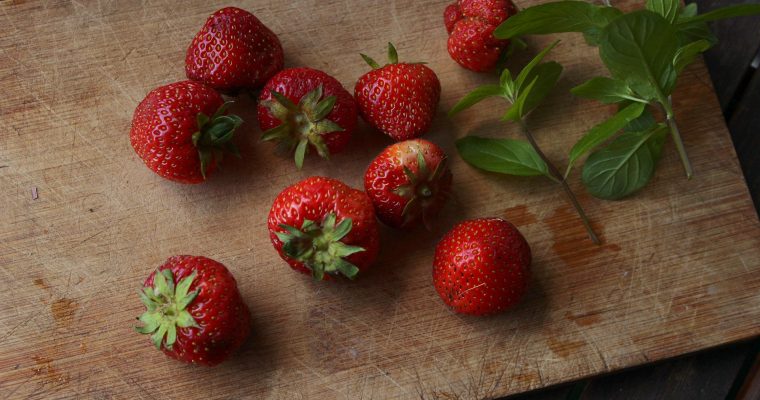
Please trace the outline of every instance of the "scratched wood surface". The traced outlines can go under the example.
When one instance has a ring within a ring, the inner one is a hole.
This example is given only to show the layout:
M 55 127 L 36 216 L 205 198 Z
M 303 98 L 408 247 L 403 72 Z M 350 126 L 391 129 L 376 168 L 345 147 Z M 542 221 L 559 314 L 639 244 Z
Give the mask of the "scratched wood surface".
M 234 107 L 247 121 L 238 138 L 244 159 L 230 162 L 205 185 L 184 186 L 164 181 L 146 169 L 130 148 L 128 133 L 133 108 L 152 87 L 183 79 L 184 49 L 209 14 L 224 4 L 214 1 L 4 1 L 0 2 L 0 297 L 0 398 L 420 398 L 479 398 L 506 395 L 644 363 L 760 334 L 760 227 L 704 66 L 700 63 L 685 71 L 674 101 L 697 177 L 687 182 L 670 143 L 653 183 L 634 198 L 618 203 L 581 196 L 606 244 L 592 246 L 559 191 L 548 181 L 486 175 L 467 166 L 454 154 L 453 140 L 464 135 L 517 136 L 515 129 L 498 121 L 501 103 L 487 102 L 451 121 L 442 112 L 428 137 L 451 152 L 456 194 L 438 231 L 403 235 L 384 229 L 381 257 L 373 270 L 353 283 L 317 283 L 288 269 L 269 244 L 265 221 L 271 201 L 283 187 L 311 174 L 334 176 L 358 187 L 366 164 L 389 141 L 364 128 L 348 151 L 329 162 L 309 159 L 303 173 L 258 140 L 253 101 L 244 97 Z M 387 40 L 395 41 L 403 60 L 426 60 L 443 81 L 441 112 L 479 83 L 496 80 L 495 75 L 477 75 L 461 69 L 447 57 L 441 14 L 446 1 L 389 2 L 316 0 L 293 2 L 241 1 L 236 4 L 255 12 L 283 41 L 288 66 L 307 65 L 328 71 L 350 88 L 365 69 L 358 52 L 381 56 Z M 213 257 L 231 268 L 254 317 L 252 336 L 234 359 L 214 369 L 184 366 L 165 357 L 131 329 L 141 307 L 135 293 L 145 276 L 169 256 L 188 253 Z M 535 260 L 533 289 L 522 305 L 500 317 L 478 319 L 453 315 L 442 305 L 430 282 L 432 250 L 438 238 L 459 219 L 502 215 L 517 224 L 531 243 Z M 530 119 L 549 156 L 564 163 L 566 152 L 583 131 L 613 112 L 610 108 L 571 97 L 567 89 L 602 71 L 594 53 L 577 35 L 562 35 L 563 42 L 550 56 L 567 67 L 559 88 Z M 518 67 L 551 38 L 530 38 L 531 50 L 511 61 Z M 577 172 L 570 181 L 582 193 Z

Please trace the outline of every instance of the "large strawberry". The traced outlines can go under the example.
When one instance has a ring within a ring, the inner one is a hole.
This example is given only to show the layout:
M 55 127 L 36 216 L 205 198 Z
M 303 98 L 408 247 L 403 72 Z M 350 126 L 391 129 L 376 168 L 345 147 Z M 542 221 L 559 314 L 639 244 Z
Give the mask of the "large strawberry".
M 190 81 L 182 81 L 157 88 L 150 92 L 135 109 L 130 134 L 130 141 L 135 151 L 148 167 L 162 177 L 182 183 L 200 183 L 215 170 L 225 151 L 238 155 L 237 149 L 231 141 L 235 130 L 244 122 L 238 116 L 225 114 L 228 105 L 217 92 L 202 83 Z
M 381 221 L 394 228 L 409 229 L 423 223 L 429 228 L 445 203 L 451 187 L 452 176 L 447 164 L 446 155 L 440 147 L 424 139 L 413 139 L 388 146 L 371 162 L 365 174 L 364 182 L 366 191 L 373 203 L 378 217 Z
M 446 8 L 444 12 L 444 22 L 449 33 L 448 44 L 448 51 L 451 57 L 463 67 L 479 73 L 493 69 L 497 64 L 502 53 L 509 45 L 510 41 L 497 39 L 492 35 L 496 27 L 517 13 L 517 8 L 511 0 L 458 0 Z
M 185 65 L 187 77 L 193 80 L 201 81 L 225 93 L 234 93 L 241 89 L 258 89 L 272 76 L 283 68 L 284 62 L 283 50 L 280 41 L 274 33 L 249 12 L 235 7 L 228 7 L 217 11 L 210 16 L 202 28 L 196 35 L 187 51 Z
M 406 140 L 419 137 L 429 130 L 439 102 L 441 89 L 440 83 L 434 71 L 421 63 L 399 63 L 396 49 L 389 43 L 388 57 L 390 62 L 382 67 L 375 61 L 362 53 L 362 57 L 374 69 L 365 74 L 356 82 L 354 94 L 363 119 L 369 124 L 397 141 Z
M 225 360 L 240 347 L 250 332 L 250 313 L 237 288 L 236 280 L 224 265 L 209 258 L 183 255 L 171 257 L 146 279 L 140 298 L 147 309 L 138 319 L 143 324 L 135 329 L 139 332 L 150 335 L 152 343 L 170 357 L 185 362 L 213 366 Z
M 445 303 L 458 313 L 477 315 L 485 315 L 498 313 L 507 309 L 519 302 L 526 293 L 530 274 L 531 252 L 528 244 L 520 232 L 510 223 L 504 220 L 495 218 L 468 220 L 459 224 L 446 234 L 436 247 L 433 270 L 433 280 L 436 290 Z
M 367 269 L 376 258 L 379 248 L 379 234 L 372 203 L 364 192 L 352 188 L 337 180 L 323 177 L 310 177 L 287 188 L 278 195 L 273 204 L 268 217 L 268 226 L 272 243 L 280 255 L 293 269 L 305 273 L 309 273 L 317 280 L 321 280 L 330 275 L 343 275 L 352 279 L 361 271 Z
M 357 125 L 357 111 L 356 104 L 350 93 L 343 88 L 339 81 L 325 73 L 314 69 L 302 67 L 282 70 L 267 82 L 259 98 L 258 114 L 259 124 L 264 133 L 261 139 L 277 141 L 285 148 L 295 152 L 295 161 L 298 168 L 302 167 L 305 155 L 309 148 L 314 148 L 321 157 L 328 158 L 332 154 L 342 151 L 348 143 Z

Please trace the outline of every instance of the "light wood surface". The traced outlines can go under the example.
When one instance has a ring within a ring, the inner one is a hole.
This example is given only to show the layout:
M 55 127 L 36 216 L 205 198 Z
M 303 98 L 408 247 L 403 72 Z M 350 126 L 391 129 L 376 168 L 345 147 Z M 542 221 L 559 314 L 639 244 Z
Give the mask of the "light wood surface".
M 383 230 L 382 254 L 374 270 L 352 283 L 317 283 L 290 270 L 269 244 L 265 218 L 272 200 L 282 188 L 311 174 L 333 176 L 359 187 L 367 163 L 388 141 L 364 127 L 348 151 L 326 162 L 310 157 L 303 172 L 296 172 L 291 160 L 274 155 L 272 145 L 259 142 L 253 101 L 243 96 L 233 109 L 248 121 L 238 137 L 244 160 L 227 162 L 223 171 L 201 186 L 184 186 L 165 181 L 146 169 L 131 149 L 128 134 L 133 108 L 151 88 L 184 78 L 184 50 L 209 13 L 226 4 L 213 1 L 0 1 L 0 387 L 1 398 L 420 398 L 477 398 L 504 395 L 645 363 L 760 334 L 760 227 L 704 66 L 700 63 L 684 72 L 675 99 L 677 114 L 697 175 L 687 182 L 671 143 L 652 183 L 635 197 L 621 202 L 606 202 L 580 195 L 606 244 L 593 246 L 556 185 L 546 180 L 501 177 L 473 170 L 454 154 L 453 140 L 467 134 L 519 137 L 516 128 L 498 121 L 504 104 L 490 100 L 450 121 L 443 112 L 479 83 L 496 81 L 495 75 L 478 75 L 459 68 L 447 55 L 442 15 L 446 1 L 240 1 L 235 4 L 255 12 L 283 41 L 288 66 L 307 65 L 333 73 L 348 89 L 367 68 L 357 53 L 382 57 L 387 40 L 395 43 L 403 60 L 428 62 L 443 83 L 441 110 L 429 138 L 451 153 L 455 196 L 438 231 L 407 234 Z M 231 268 L 254 317 L 253 336 L 234 359 L 213 369 L 182 365 L 163 356 L 131 329 L 142 308 L 135 292 L 149 272 L 173 254 L 206 255 Z M 431 285 L 431 259 L 436 240 L 459 219 L 503 215 L 516 223 L 533 246 L 533 288 L 523 304 L 502 316 L 478 319 L 453 315 L 443 305 Z M 563 41 L 549 56 L 567 67 L 557 90 L 531 118 L 536 135 L 551 157 L 563 164 L 570 146 L 585 130 L 613 112 L 612 108 L 572 97 L 567 90 L 601 71 L 594 49 L 586 48 L 579 35 L 561 35 Z M 510 63 L 516 69 L 552 38 L 528 38 L 531 48 Z M 577 170 L 570 182 L 582 194 Z

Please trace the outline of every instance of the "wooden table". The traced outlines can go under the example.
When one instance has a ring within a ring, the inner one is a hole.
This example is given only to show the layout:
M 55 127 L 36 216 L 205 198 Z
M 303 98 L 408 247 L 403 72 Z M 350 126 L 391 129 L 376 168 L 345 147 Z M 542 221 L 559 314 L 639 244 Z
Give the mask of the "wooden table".
M 738 399 L 755 400 L 760 398 L 760 338 L 697 353 L 619 373 L 581 381 L 546 390 L 509 397 L 509 400 L 563 400 L 567 399 L 602 400 L 669 400 L 680 399 L 687 400 Z M 706 53 L 705 59 L 740 161 L 744 175 L 755 203 L 756 211 L 760 212 L 760 101 L 760 16 L 717 22 L 712 25 L 713 30 L 720 40 L 719 45 Z M 701 12 L 737 3 L 729 0 L 696 0 Z
M 316 284 L 288 269 L 269 245 L 264 216 L 280 189 L 310 174 L 331 175 L 358 187 L 365 165 L 389 141 L 363 128 L 349 151 L 328 162 L 310 161 L 308 171 L 296 172 L 290 159 L 274 155 L 271 146 L 259 142 L 251 98 L 241 97 L 233 109 L 248 121 L 238 140 L 244 157 L 202 186 L 183 186 L 167 182 L 146 171 L 126 140 L 133 108 L 155 86 L 183 78 L 184 49 L 207 15 L 223 3 L 194 0 L 177 4 L 165 1 L 14 1 L 0 1 L 0 117 L 0 203 L 0 396 L 40 398 L 71 397 L 183 398 L 190 395 L 209 398 L 413 398 L 421 391 L 430 397 L 493 397 L 530 390 L 672 357 L 758 335 L 760 315 L 760 227 L 704 64 L 698 63 L 685 71 L 674 102 L 698 176 L 685 181 L 676 153 L 669 146 L 651 185 L 622 204 L 582 196 L 606 242 L 602 247 L 592 246 L 558 189 L 549 181 L 498 177 L 476 171 L 452 155 L 456 197 L 437 232 L 406 235 L 383 229 L 383 254 L 374 270 L 354 283 Z M 330 71 L 349 88 L 366 68 L 356 53 L 382 54 L 387 40 L 395 41 L 404 60 L 426 60 L 443 81 L 441 113 L 428 137 L 454 155 L 454 139 L 470 133 L 495 136 L 516 135 L 515 129 L 499 122 L 498 102 L 487 102 L 451 121 L 442 113 L 471 89 L 497 77 L 470 73 L 456 66 L 444 51 L 445 33 L 440 16 L 447 0 L 396 2 L 319 0 L 291 2 L 239 1 L 241 7 L 253 10 L 281 36 L 289 65 L 309 65 Z M 235 358 L 215 369 L 187 367 L 164 357 L 130 329 L 141 308 L 135 292 L 143 278 L 165 258 L 176 253 L 204 254 L 223 262 L 234 272 L 254 317 L 253 335 Z M 478 320 L 452 314 L 443 307 L 430 283 L 431 250 L 444 230 L 460 219 L 497 214 L 514 220 L 533 245 L 535 282 L 527 300 L 509 314 Z M 567 35 L 550 56 L 567 67 L 557 90 L 530 119 L 551 158 L 564 161 L 571 144 L 583 131 L 611 113 L 613 108 L 572 97 L 567 90 L 602 71 L 595 53 L 577 36 Z M 515 68 L 552 39 L 530 38 L 531 50 L 512 59 Z M 582 192 L 577 173 L 570 183 Z

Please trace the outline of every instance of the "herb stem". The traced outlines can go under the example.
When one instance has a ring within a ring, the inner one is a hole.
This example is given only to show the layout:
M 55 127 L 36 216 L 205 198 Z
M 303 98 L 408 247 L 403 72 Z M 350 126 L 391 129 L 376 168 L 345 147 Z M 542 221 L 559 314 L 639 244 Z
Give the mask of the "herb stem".
M 684 145 L 675 117 L 672 107 L 672 98 L 669 96 L 666 103 L 662 103 L 661 106 L 666 116 L 666 120 L 671 132 L 672 137 L 685 171 L 687 179 L 691 179 L 693 176 L 693 169 Z
M 567 183 L 565 178 L 541 150 L 527 126 L 523 118 L 518 121 L 522 131 L 536 152 L 548 167 L 549 172 L 556 181 L 560 184 L 571 203 L 577 212 L 593 243 L 597 245 L 601 245 L 601 242 L 591 225 L 590 221 L 572 190 Z
M 603 3 L 606 5 L 604 6 L 611 7 L 611 1 L 609 0 L 603 0 Z

